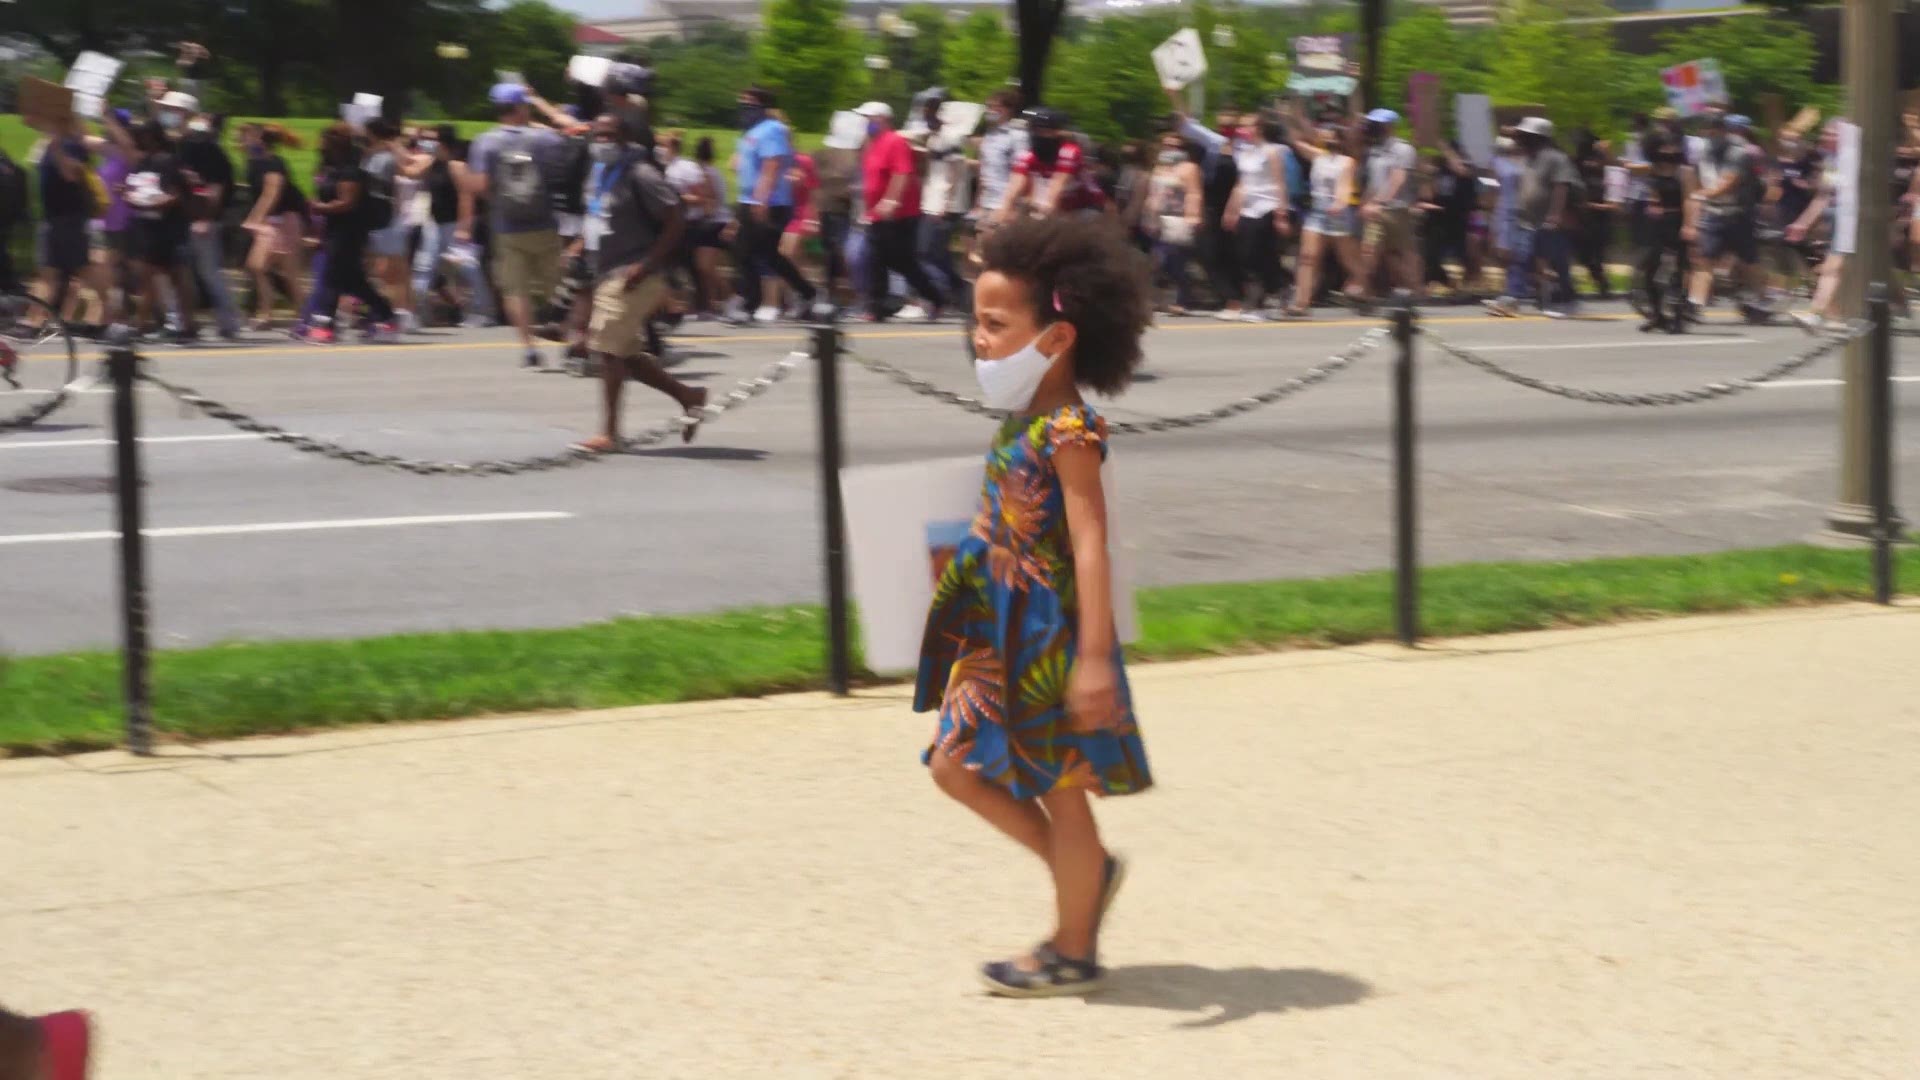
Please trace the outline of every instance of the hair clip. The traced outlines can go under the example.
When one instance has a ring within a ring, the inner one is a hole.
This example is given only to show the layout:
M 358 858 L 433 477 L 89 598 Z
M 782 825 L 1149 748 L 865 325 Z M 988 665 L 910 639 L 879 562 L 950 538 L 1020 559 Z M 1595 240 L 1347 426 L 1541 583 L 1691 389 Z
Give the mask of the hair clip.
M 1054 311 L 1058 314 L 1064 314 L 1064 306 L 1062 302 L 1061 294 L 1057 288 L 1053 291 L 1052 298 L 1052 304 Z

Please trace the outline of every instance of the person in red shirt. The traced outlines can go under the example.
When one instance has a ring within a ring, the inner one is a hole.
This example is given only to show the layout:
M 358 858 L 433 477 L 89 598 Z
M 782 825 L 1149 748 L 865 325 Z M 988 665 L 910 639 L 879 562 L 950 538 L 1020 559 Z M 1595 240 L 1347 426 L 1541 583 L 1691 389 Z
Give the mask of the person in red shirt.
M 889 318 L 889 272 L 898 272 L 926 302 L 925 320 L 936 321 L 947 298 L 928 277 L 915 253 L 920 214 L 920 183 L 918 163 L 907 139 L 893 128 L 893 113 L 890 105 L 872 100 L 855 111 L 868 120 L 868 137 L 862 160 L 864 206 L 870 252 L 867 319 L 878 322 Z
M 1102 210 L 1106 197 L 1094 181 L 1081 146 L 1071 135 L 1066 115 L 1056 110 L 1042 107 L 1027 110 L 1023 115 L 1027 122 L 1030 148 L 1016 160 L 1006 197 L 995 219 L 1005 221 L 1023 208 L 1036 217 Z
M 780 253 L 806 274 L 805 241 L 819 234 L 818 210 L 814 203 L 814 194 L 820 183 L 815 160 L 810 154 L 796 153 L 788 176 L 794 195 L 794 215 L 785 228 L 779 242 Z M 807 305 L 796 295 L 791 298 L 789 314 L 792 318 L 801 319 L 807 316 Z M 773 288 L 778 296 L 778 285 Z

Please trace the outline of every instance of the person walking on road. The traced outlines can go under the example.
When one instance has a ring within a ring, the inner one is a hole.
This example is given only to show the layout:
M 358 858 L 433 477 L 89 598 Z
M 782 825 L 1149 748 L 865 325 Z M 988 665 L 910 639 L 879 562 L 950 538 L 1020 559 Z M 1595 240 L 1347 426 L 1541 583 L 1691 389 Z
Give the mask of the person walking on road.
M 894 129 L 892 108 L 883 102 L 869 101 L 856 111 L 868 121 L 869 135 L 863 158 L 863 191 L 872 257 L 868 278 L 868 320 L 879 322 L 889 318 L 890 273 L 899 273 L 926 302 L 920 317 L 929 322 L 937 320 L 947 297 L 929 277 L 916 253 L 920 205 L 919 164 L 906 137 Z
M 502 309 L 518 332 L 524 349 L 523 368 L 538 369 L 544 365 L 531 328 L 534 300 L 551 294 L 559 272 L 561 241 L 547 178 L 559 172 L 567 149 L 565 137 L 552 129 L 531 127 L 531 98 L 526 88 L 518 83 L 500 83 L 491 88 L 490 95 L 501 125 L 475 138 L 469 152 L 469 172 L 472 194 L 489 205 L 495 281 Z
M 984 964 L 979 974 L 992 993 L 1013 997 L 1077 995 L 1100 989 L 1105 973 L 1098 960 L 1100 923 L 1123 883 L 1125 865 L 1103 845 L 1089 796 L 1143 792 L 1153 784 L 1123 667 L 1117 633 L 1102 464 L 1108 449 L 1106 422 L 1084 402 L 1082 387 L 1110 396 L 1124 388 L 1142 359 L 1141 338 L 1152 317 L 1151 282 L 1145 258 L 1107 223 L 1060 216 L 1010 221 L 985 240 L 975 291 L 975 367 L 987 406 L 1010 413 L 988 451 L 980 514 L 940 577 L 928 619 L 914 699 L 915 712 L 938 711 L 938 724 L 922 759 L 940 789 L 1040 858 L 1053 879 L 1057 921 L 1047 941 L 1019 957 Z
M 369 179 L 350 125 L 338 121 L 324 130 L 319 141 L 322 171 L 310 209 L 324 220 L 323 256 L 325 261 L 320 282 L 315 286 L 315 318 L 306 340 L 314 344 L 330 344 L 336 339 L 332 325 L 341 297 L 351 297 L 359 301 L 375 320 L 369 340 L 388 342 L 400 339 L 395 310 L 369 280 L 365 267 L 368 239 L 375 220 L 369 216 Z
M 1553 124 L 1542 117 L 1527 117 L 1519 123 L 1516 137 L 1526 160 L 1520 179 L 1508 276 L 1509 294 L 1488 303 L 1488 312 L 1501 317 L 1518 317 L 1518 303 L 1530 297 L 1534 288 L 1533 268 L 1536 258 L 1546 263 L 1552 271 L 1553 282 L 1541 281 L 1539 304 L 1544 314 L 1556 318 L 1570 317 L 1576 311 L 1571 270 L 1570 212 L 1577 201 L 1575 191 L 1581 182 L 1570 158 L 1553 144 Z
M 769 113 L 776 101 L 772 91 L 756 86 L 745 90 L 739 98 L 741 138 L 736 146 L 738 205 L 734 256 L 739 288 L 738 300 L 728 311 L 727 322 L 741 326 L 765 312 L 765 322 L 777 318 L 777 310 L 764 305 L 763 275 L 769 268 L 787 283 L 805 309 L 813 305 L 815 288 L 780 250 L 780 240 L 796 210 L 791 174 L 795 155 L 789 126 Z
M 589 346 L 598 362 L 603 388 L 602 434 L 578 444 L 581 450 L 606 453 L 620 448 L 620 411 L 624 383 L 631 377 L 673 398 L 690 419 L 683 436 L 691 442 L 709 391 L 689 386 L 670 375 L 645 347 L 649 321 L 668 296 L 667 272 L 677 263 L 686 225 L 679 192 L 668 182 L 655 161 L 653 133 L 638 110 L 630 108 L 615 116 L 601 116 L 594 124 L 591 167 L 586 181 L 583 230 L 597 244 Z

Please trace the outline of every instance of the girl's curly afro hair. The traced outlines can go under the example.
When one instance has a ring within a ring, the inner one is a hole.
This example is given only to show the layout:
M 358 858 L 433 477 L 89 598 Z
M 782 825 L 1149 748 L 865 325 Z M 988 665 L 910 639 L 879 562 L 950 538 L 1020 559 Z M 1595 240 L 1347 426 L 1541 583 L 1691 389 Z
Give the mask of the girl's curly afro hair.
M 1121 230 L 1104 221 L 1055 217 L 1016 220 L 994 231 L 982 245 L 982 271 L 994 271 L 1024 284 L 1041 324 L 1060 319 L 1073 324 L 1077 334 L 1074 359 L 1077 382 L 1106 396 L 1125 390 L 1142 358 L 1141 339 L 1153 316 L 1150 270 L 1145 257 L 1126 242 Z

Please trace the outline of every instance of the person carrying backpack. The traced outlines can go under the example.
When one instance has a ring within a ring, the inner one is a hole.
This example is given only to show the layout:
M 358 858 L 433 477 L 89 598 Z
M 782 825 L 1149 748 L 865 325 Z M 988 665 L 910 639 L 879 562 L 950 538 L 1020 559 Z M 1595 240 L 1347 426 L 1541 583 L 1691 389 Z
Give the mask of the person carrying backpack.
M 474 196 L 488 200 L 494 257 L 493 268 L 502 308 L 520 335 L 525 352 L 523 367 L 536 369 L 544 365 L 531 329 L 534 297 L 545 298 L 554 288 L 559 269 L 561 245 L 550 180 L 560 169 L 560 159 L 568 153 L 567 139 L 554 130 L 529 126 L 531 97 L 524 86 L 512 82 L 494 85 L 489 95 L 500 119 L 500 126 L 475 138 L 470 151 L 470 173 Z

